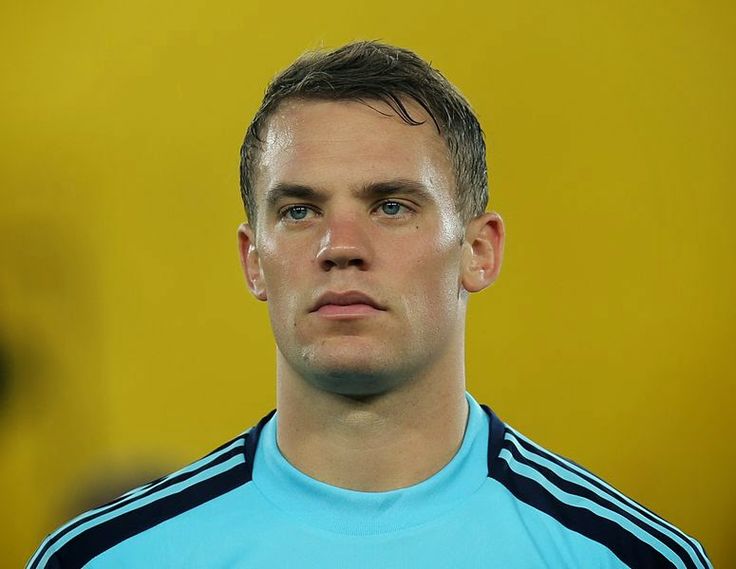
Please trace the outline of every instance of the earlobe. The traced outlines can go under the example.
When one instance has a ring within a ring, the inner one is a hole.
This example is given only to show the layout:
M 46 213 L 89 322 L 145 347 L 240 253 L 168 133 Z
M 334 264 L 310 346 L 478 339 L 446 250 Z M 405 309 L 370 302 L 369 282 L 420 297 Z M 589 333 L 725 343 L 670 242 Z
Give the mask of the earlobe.
M 239 227 L 237 232 L 238 236 L 238 243 L 241 265 L 248 286 L 252 294 L 258 299 L 262 301 L 267 301 L 267 295 L 265 281 L 261 267 L 260 256 L 257 250 L 255 240 L 255 234 L 251 226 L 246 223 L 242 223 Z
M 477 217 L 469 222 L 463 247 L 462 286 L 469 292 L 478 292 L 486 288 L 496 280 L 500 271 L 503 255 L 505 232 L 503 220 L 497 212 L 489 212 Z

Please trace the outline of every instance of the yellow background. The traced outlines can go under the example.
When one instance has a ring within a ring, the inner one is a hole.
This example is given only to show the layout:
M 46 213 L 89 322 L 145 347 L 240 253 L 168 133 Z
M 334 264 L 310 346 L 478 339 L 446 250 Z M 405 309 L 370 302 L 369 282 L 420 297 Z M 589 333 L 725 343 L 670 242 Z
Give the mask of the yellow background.
M 238 146 L 269 78 L 305 49 L 357 39 L 379 39 L 409 47 L 430 60 L 467 95 L 480 116 L 488 140 L 492 207 L 504 216 L 509 234 L 505 263 L 499 283 L 472 299 L 468 327 L 468 387 L 475 397 L 536 441 L 576 460 L 703 541 L 717 567 L 736 566 L 732 513 L 736 506 L 734 426 L 736 232 L 731 224 L 736 207 L 734 153 L 736 78 L 733 4 L 725 1 L 479 2 L 149 2 L 5 2 L 0 9 L 0 361 L 5 378 L 0 411 L 1 565 L 19 567 L 47 532 L 95 498 L 190 462 L 252 424 L 275 405 L 273 346 L 265 307 L 248 296 L 237 261 L 235 230 L 243 216 L 237 185 Z

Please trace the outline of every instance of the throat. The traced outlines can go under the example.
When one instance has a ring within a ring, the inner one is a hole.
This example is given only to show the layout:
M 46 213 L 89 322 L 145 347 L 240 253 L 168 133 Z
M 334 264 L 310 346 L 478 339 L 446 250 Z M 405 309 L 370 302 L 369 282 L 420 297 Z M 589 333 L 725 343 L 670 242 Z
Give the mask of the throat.
M 291 429 L 289 425 L 278 424 L 277 438 L 279 449 L 289 463 L 303 473 L 321 482 L 341 488 L 365 492 L 383 492 L 413 486 L 433 476 L 450 462 L 462 444 L 468 418 L 468 405 L 464 396 L 446 421 L 436 417 L 409 421 L 404 418 L 392 418 L 364 411 L 355 411 L 322 423 L 321 427 L 310 429 Z

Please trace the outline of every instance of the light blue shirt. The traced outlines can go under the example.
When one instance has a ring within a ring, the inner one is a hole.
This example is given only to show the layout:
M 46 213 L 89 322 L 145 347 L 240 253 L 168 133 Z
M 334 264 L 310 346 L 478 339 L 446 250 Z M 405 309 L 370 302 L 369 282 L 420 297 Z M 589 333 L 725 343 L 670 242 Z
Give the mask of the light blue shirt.
M 574 464 L 543 449 L 504 424 L 466 392 L 470 412 L 462 444 L 450 462 L 433 476 L 413 486 L 385 492 L 362 492 L 338 488 L 313 479 L 292 466 L 280 452 L 276 440 L 278 413 L 265 417 L 260 424 L 194 464 L 155 482 L 132 491 L 111 504 L 83 514 L 49 536 L 29 563 L 29 567 L 53 567 L 260 568 L 264 567 L 318 569 L 481 568 L 485 569 L 669 567 L 706 569 L 711 567 L 700 544 Z

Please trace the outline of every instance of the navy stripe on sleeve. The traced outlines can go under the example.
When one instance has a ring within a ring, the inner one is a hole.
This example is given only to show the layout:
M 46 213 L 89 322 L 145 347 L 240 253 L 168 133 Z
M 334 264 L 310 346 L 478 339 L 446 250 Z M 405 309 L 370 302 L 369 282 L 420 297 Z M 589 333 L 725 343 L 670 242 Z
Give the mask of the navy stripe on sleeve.
M 241 463 L 237 466 L 204 481 L 193 485 L 180 492 L 161 498 L 150 504 L 124 513 L 105 522 L 92 527 L 67 543 L 57 554 L 63 567 L 82 567 L 90 560 L 125 540 L 150 528 L 222 495 L 242 485 L 245 466 Z
M 133 536 L 228 492 L 252 480 L 253 462 L 261 430 L 276 411 L 273 410 L 244 434 L 222 445 L 198 461 L 178 471 L 132 490 L 109 503 L 84 513 L 60 528 L 47 538 L 29 562 L 28 568 L 53 567 L 55 562 L 63 559 L 64 565 L 81 566 L 106 550 Z M 179 489 L 172 493 L 166 491 L 175 486 Z M 234 459 L 234 463 L 228 467 L 222 467 Z
M 688 569 L 706 569 L 711 567 L 699 543 L 617 491 L 588 471 L 538 446 L 502 423 L 487 406 L 481 405 L 491 419 L 488 454 L 488 475 L 499 482 L 519 500 L 551 516 L 564 526 L 605 546 L 629 567 L 680 567 Z

